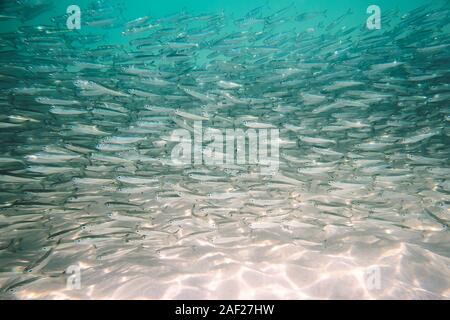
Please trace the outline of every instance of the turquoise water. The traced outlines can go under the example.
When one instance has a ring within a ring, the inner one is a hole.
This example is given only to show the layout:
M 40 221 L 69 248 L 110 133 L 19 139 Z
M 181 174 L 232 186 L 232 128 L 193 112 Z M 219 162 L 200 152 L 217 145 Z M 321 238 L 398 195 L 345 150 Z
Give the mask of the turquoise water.
M 229 16 L 237 19 L 243 16 L 250 11 L 256 8 L 263 7 L 264 14 L 267 15 L 276 11 L 293 5 L 291 12 L 300 14 L 306 12 L 327 11 L 326 17 L 320 17 L 321 21 L 327 22 L 331 22 L 336 18 L 344 14 L 351 8 L 353 14 L 344 20 L 349 25 L 365 24 L 368 14 L 365 12 L 370 5 L 375 4 L 379 6 L 385 12 L 392 10 L 398 10 L 398 16 L 423 5 L 432 4 L 436 4 L 436 1 L 423 0 L 398 0 L 394 1 L 384 0 L 380 0 L 375 3 L 373 1 L 349 0 L 343 0 L 338 2 L 323 0 L 306 0 L 298 1 L 281 0 L 277 1 L 249 0 L 243 1 L 239 0 L 221 1 L 182 1 L 178 0 L 156 3 L 152 3 L 145 1 L 130 0 L 125 2 L 117 1 L 111 1 L 110 4 L 123 4 L 125 9 L 122 16 L 128 21 L 147 15 L 154 18 L 158 18 L 184 11 L 194 14 L 215 13 L 219 13 L 223 12 Z M 52 17 L 64 14 L 68 6 L 75 4 L 79 6 L 82 11 L 90 6 L 92 2 L 88 0 L 75 1 L 69 1 L 63 0 L 54 2 L 52 7 L 38 17 L 30 21 L 25 21 L 19 24 L 11 22 L 2 24 L 7 29 L 13 29 L 21 25 L 48 24 Z M 111 41 L 123 43 L 124 39 L 117 30 L 110 30 L 107 35 Z M 94 28 L 87 28 L 86 32 L 99 32 L 99 30 Z M 301 29 L 304 25 L 300 23 L 292 26 Z M 312 21 L 309 24 L 313 27 L 317 21 Z

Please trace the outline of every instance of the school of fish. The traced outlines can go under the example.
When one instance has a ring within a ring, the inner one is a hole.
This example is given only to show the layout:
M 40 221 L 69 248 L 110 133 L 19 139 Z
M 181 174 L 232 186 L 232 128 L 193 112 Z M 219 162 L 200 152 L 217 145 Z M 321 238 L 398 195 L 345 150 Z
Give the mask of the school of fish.
M 210 299 L 214 298 L 279 299 L 375 299 L 450 299 L 450 125 L 450 5 L 444 0 L 406 12 L 395 10 L 383 11 L 381 30 L 367 30 L 364 20 L 356 26 L 345 23 L 355 12 L 346 8 L 339 17 L 325 23 L 328 12 L 305 12 L 294 5 L 269 11 L 267 6 L 258 7 L 239 17 L 223 12 L 199 15 L 184 11 L 164 17 L 141 16 L 131 21 L 123 18 L 124 5 L 114 1 L 94 1 L 83 11 L 80 31 L 66 28 L 67 13 L 52 18 L 45 24 L 22 26 L 12 32 L 0 32 L 0 144 L 0 299 Z M 170 154 L 176 143 L 170 134 L 180 127 L 194 133 L 193 121 L 201 121 L 204 128 L 279 128 L 279 171 L 263 176 L 258 165 L 173 165 Z M 31 21 L 53 5 L 46 0 L 11 0 L 0 3 L 0 25 L 8 21 Z M 69 266 L 79 266 L 81 288 L 68 288 Z M 105 35 L 115 33 L 124 43 L 108 43 Z

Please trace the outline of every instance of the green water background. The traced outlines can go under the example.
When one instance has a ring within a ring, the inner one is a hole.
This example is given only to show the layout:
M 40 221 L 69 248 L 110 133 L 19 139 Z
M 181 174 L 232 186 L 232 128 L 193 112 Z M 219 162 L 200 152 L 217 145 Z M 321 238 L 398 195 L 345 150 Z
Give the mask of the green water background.
M 319 18 L 325 25 L 332 22 L 338 17 L 344 14 L 350 9 L 354 12 L 343 21 L 349 26 L 364 25 L 369 15 L 366 11 L 369 6 L 374 4 L 380 6 L 382 14 L 395 9 L 398 17 L 415 8 L 425 5 L 435 6 L 446 2 L 439 0 L 343 0 L 336 1 L 326 0 L 232 0 L 174 0 L 160 1 L 138 0 L 111 0 L 104 3 L 108 5 L 123 4 L 126 9 L 121 13 L 127 22 L 147 15 L 155 19 L 184 11 L 194 15 L 201 14 L 224 13 L 227 19 L 233 20 L 244 17 L 246 13 L 255 8 L 263 6 L 263 16 L 267 16 L 287 6 L 294 5 L 290 10 L 292 14 L 296 15 L 307 12 L 326 11 L 326 15 Z M 69 5 L 78 5 L 81 10 L 81 19 L 85 18 L 83 14 L 94 1 L 88 0 L 61 0 L 53 2 L 52 8 L 35 18 L 28 21 L 10 21 L 1 23 L 2 32 L 15 31 L 21 26 L 44 25 L 55 25 L 51 21 L 51 17 L 63 15 Z M 83 27 L 79 32 L 83 34 L 92 34 L 99 33 L 106 34 L 106 42 L 110 44 L 115 43 L 125 43 L 130 39 L 121 35 L 122 28 L 113 28 L 109 29 L 93 27 Z M 298 26 L 297 31 L 301 31 L 309 27 L 313 28 L 319 23 L 317 19 L 302 23 L 292 22 L 294 27 Z

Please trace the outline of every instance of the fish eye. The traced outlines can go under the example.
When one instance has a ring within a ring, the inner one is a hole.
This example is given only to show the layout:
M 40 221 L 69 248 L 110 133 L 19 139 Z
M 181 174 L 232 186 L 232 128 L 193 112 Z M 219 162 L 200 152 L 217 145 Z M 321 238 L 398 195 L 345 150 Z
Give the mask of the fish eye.
M 33 272 L 33 269 L 28 269 L 27 272 L 29 273 Z
M 212 193 L 208 193 L 207 196 L 208 197 L 212 197 Z

